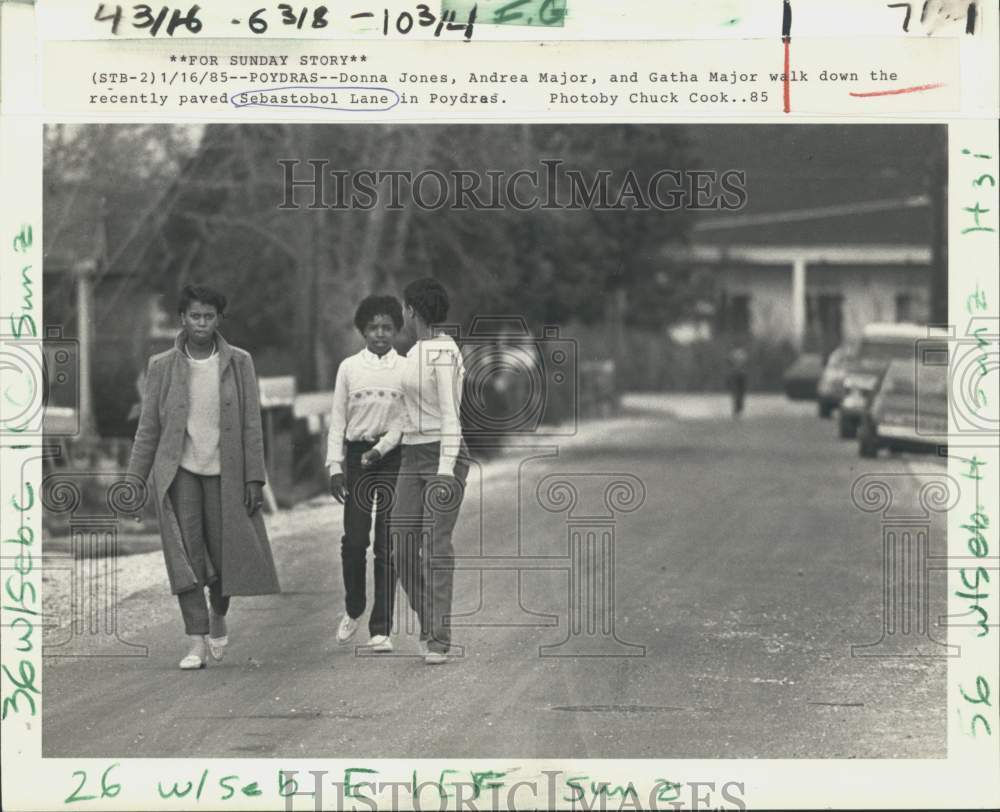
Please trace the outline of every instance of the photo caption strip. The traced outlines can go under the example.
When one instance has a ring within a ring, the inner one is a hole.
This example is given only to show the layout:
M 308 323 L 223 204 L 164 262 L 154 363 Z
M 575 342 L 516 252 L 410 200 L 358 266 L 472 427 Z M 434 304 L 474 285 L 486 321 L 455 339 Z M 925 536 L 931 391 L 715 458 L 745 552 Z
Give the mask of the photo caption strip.
M 226 6 L 87 5 L 56 0 L 40 5 L 45 63 L 74 63 L 75 71 L 46 71 L 45 105 L 74 116 L 96 111 L 122 115 L 191 117 L 239 114 L 250 118 L 328 115 L 331 121 L 349 120 L 574 116 L 712 116 L 847 113 L 854 115 L 948 113 L 988 106 L 996 87 L 994 78 L 960 67 L 990 60 L 990 47 L 983 33 L 993 23 L 975 3 L 929 2 L 918 8 L 853 0 L 831 15 L 822 4 L 716 2 L 680 9 L 642 2 L 616 9 L 592 0 L 572 3 L 532 0 L 445 3 L 441 9 L 425 5 L 345 8 L 325 5 Z M 628 41 L 628 59 L 605 43 Z M 410 70 L 394 69 L 402 58 Z

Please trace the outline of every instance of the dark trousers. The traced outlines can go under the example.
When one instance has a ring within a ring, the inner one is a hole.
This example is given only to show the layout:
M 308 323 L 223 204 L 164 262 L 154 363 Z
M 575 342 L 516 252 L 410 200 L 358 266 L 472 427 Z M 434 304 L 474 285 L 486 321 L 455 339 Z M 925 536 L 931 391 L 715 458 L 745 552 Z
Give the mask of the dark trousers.
M 729 385 L 732 402 L 732 410 L 734 417 L 739 415 L 743 412 L 746 389 L 746 375 L 739 373 L 732 373 L 729 380 Z
M 389 531 L 390 512 L 395 499 L 396 481 L 402 455 L 398 447 L 367 469 L 361 466 L 361 456 L 375 445 L 365 442 L 347 442 L 344 470 L 348 495 L 344 510 L 344 534 L 342 538 L 341 550 L 346 612 L 352 619 L 363 615 L 366 605 L 367 550 L 369 545 L 374 511 L 374 604 L 369 619 L 370 636 L 391 634 L 396 582 Z
M 168 492 L 180 529 L 185 548 L 199 582 L 198 586 L 177 594 L 187 635 L 204 635 L 209 633 L 209 614 L 205 596 L 205 585 L 209 587 L 209 598 L 213 612 L 220 616 L 226 615 L 231 599 L 223 594 L 221 578 L 222 566 L 222 531 L 221 480 L 219 476 L 201 476 L 179 467 Z
M 421 636 L 430 650 L 445 653 L 449 650 L 451 641 L 449 621 L 453 597 L 454 553 L 452 535 L 463 499 L 470 463 L 465 445 L 455 464 L 453 487 L 449 490 L 443 487 L 437 473 L 440 450 L 439 442 L 403 446 L 402 459 L 392 520 L 396 566 L 400 581 L 420 622 Z

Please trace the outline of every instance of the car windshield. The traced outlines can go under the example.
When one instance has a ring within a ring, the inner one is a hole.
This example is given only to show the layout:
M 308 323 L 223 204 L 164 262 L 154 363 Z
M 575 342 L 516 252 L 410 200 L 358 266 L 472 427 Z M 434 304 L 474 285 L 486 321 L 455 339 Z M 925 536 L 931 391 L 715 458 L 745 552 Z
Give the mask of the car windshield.
M 924 396 L 947 397 L 947 376 L 942 372 L 936 372 L 928 374 L 922 374 L 918 380 L 919 395 Z
M 882 388 L 885 393 L 897 395 L 912 395 L 914 391 L 914 385 L 911 376 L 904 373 L 895 373 L 887 376 Z
M 947 397 L 947 377 L 944 367 L 926 366 L 917 372 L 918 377 L 915 385 L 914 378 L 914 368 L 911 364 L 895 362 L 888 370 L 881 388 L 886 394 L 912 396 L 917 389 L 921 398 L 929 397 Z
M 831 352 L 825 365 L 827 369 L 844 369 L 849 361 L 857 355 L 857 347 L 853 345 L 841 345 Z
M 862 342 L 859 355 L 862 360 L 886 361 L 894 359 L 910 359 L 915 357 L 915 342 L 909 341 L 882 341 L 867 339 Z

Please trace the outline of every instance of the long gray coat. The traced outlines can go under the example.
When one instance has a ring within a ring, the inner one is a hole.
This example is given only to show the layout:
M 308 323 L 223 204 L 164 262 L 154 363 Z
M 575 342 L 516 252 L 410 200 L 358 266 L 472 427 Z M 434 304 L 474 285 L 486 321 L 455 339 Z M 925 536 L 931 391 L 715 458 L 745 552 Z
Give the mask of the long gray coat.
M 217 333 L 217 346 L 220 358 L 220 448 L 222 516 L 222 561 L 219 565 L 223 595 L 262 595 L 281 591 L 261 511 L 249 518 L 244 503 L 245 483 L 266 480 L 258 389 L 252 358 L 247 351 L 231 346 Z M 199 584 L 184 544 L 168 491 L 179 466 L 187 425 L 189 367 L 183 351 L 183 334 L 178 335 L 173 348 L 149 358 L 141 411 L 128 471 L 148 481 L 150 494 L 155 500 L 165 561 L 172 593 L 179 593 Z

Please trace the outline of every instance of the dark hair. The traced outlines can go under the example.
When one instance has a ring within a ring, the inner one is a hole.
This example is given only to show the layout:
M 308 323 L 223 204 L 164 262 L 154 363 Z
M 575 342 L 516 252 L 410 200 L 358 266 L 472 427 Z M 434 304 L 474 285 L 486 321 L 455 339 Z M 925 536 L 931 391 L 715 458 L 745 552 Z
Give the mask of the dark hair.
M 358 330 L 363 333 L 365 328 L 376 316 L 385 315 L 391 319 L 397 331 L 401 329 L 403 325 L 402 307 L 397 299 L 393 296 L 386 296 L 370 295 L 361 301 L 355 313 L 354 323 Z
M 434 278 L 428 277 L 410 282 L 404 290 L 404 300 L 407 306 L 412 306 L 421 319 L 429 325 L 442 323 L 447 317 L 449 309 L 449 298 L 447 292 L 442 284 Z
M 181 292 L 178 304 L 178 313 L 185 314 L 192 303 L 199 302 L 206 305 L 214 306 L 219 316 L 224 313 L 227 303 L 226 297 L 218 291 L 206 285 L 186 285 Z

